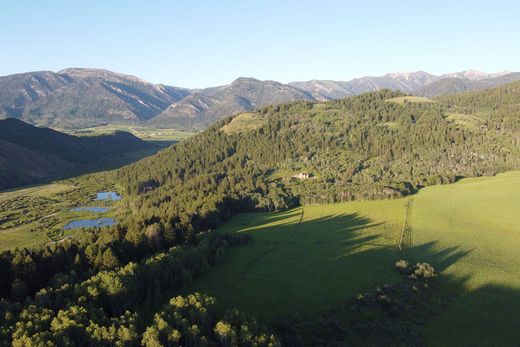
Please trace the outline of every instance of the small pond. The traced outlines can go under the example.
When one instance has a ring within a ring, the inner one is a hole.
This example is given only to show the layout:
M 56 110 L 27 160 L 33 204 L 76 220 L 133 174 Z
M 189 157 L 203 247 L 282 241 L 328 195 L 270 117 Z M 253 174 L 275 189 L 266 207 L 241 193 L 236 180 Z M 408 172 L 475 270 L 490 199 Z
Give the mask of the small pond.
M 97 228 L 101 227 L 110 226 L 116 224 L 116 220 L 113 218 L 102 218 L 98 219 L 94 219 L 76 220 L 69 223 L 62 228 L 66 230 L 81 228 L 97 227 Z
M 79 207 L 71 209 L 72 212 L 85 212 L 100 213 L 104 213 L 108 211 L 110 209 L 107 207 Z
M 109 200 L 116 201 L 121 200 L 121 196 L 115 192 L 98 192 L 95 200 Z

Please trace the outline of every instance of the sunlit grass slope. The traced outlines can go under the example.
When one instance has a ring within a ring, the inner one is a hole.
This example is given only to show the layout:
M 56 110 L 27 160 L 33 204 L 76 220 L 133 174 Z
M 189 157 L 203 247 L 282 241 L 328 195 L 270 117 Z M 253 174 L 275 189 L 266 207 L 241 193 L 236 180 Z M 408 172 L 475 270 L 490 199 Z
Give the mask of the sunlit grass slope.
M 280 318 L 295 312 L 310 314 L 327 309 L 351 299 L 359 293 L 394 280 L 393 262 L 402 257 L 415 261 L 429 261 L 442 273 L 436 292 L 442 300 L 439 306 L 439 313 L 426 321 L 422 329 L 426 341 L 432 345 L 513 345 L 520 340 L 520 261 L 520 172 L 512 172 L 493 177 L 466 179 L 451 185 L 428 187 L 411 198 L 382 201 L 367 201 L 317 206 L 308 206 L 277 214 L 243 214 L 236 217 L 220 229 L 250 233 L 253 238 L 253 244 L 230 251 L 228 259 L 213 271 L 196 282 L 193 289 L 214 295 L 223 308 L 237 307 L 266 320 Z M 397 248 L 403 228 L 403 251 Z M 402 227 L 407 214 L 408 222 Z M 408 201 L 411 209 L 406 213 Z
M 452 277 L 463 286 L 463 290 L 444 310 L 427 325 L 425 332 L 430 338 L 442 345 L 502 345 L 506 341 L 512 344 L 520 342 L 520 251 L 520 172 L 512 172 L 489 178 L 466 179 L 453 185 L 428 187 L 414 198 L 411 221 L 413 233 L 412 237 L 414 246 L 436 241 L 435 247 L 439 250 L 454 247 L 465 254 L 461 259 L 445 269 L 444 273 Z M 425 258 L 420 254 L 414 252 L 415 258 Z

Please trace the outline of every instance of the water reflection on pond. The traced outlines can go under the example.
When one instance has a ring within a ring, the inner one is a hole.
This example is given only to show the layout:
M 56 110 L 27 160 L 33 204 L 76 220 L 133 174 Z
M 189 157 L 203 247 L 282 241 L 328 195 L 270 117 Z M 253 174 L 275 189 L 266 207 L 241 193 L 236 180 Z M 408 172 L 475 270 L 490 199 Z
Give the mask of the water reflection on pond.
M 98 219 L 89 219 L 75 220 L 70 222 L 63 227 L 64 230 L 76 229 L 81 228 L 96 228 L 110 226 L 117 224 L 115 218 L 100 218 Z M 92 207 L 81 206 L 79 207 L 73 208 L 69 211 L 74 212 L 105 213 L 109 211 L 110 207 L 90 206 Z M 95 200 L 98 201 L 105 200 L 116 201 L 121 200 L 121 196 L 117 192 L 110 191 L 106 192 L 97 192 Z
M 116 201 L 121 200 L 121 196 L 115 192 L 98 192 L 95 200 L 109 200 Z
M 108 211 L 110 209 L 107 207 L 79 207 L 71 209 L 72 212 L 85 212 L 100 213 L 104 213 Z
M 76 220 L 69 223 L 62 228 L 66 230 L 81 228 L 97 227 L 96 228 L 102 227 L 109 226 L 116 224 L 116 220 L 113 218 L 102 218 L 98 219 L 94 219 Z

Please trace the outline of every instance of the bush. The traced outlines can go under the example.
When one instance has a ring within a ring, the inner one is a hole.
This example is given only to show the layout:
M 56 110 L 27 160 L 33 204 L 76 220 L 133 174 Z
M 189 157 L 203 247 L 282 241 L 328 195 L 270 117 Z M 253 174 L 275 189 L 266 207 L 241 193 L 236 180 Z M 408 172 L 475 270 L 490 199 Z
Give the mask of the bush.
M 435 272 L 435 271 L 434 267 L 427 263 L 417 263 L 412 270 L 412 272 L 409 277 L 413 279 L 420 278 L 432 278 L 437 276 Z
M 408 270 L 409 265 L 408 261 L 401 259 L 395 263 L 395 267 L 396 267 L 398 271 L 402 272 L 406 272 L 404 271 Z

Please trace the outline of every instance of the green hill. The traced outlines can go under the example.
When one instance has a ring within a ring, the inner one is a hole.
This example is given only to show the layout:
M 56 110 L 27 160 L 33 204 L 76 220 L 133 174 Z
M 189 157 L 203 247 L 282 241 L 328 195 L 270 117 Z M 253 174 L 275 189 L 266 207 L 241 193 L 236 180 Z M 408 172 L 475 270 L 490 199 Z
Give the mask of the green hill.
M 177 214 L 177 206 L 181 206 L 184 213 L 201 216 L 203 211 L 224 203 L 224 211 L 234 205 L 254 207 L 261 209 L 277 209 L 294 205 L 350 201 L 355 199 L 400 197 L 428 185 L 455 182 L 458 178 L 486 175 L 518 167 L 520 158 L 517 142 L 520 125 L 518 121 L 520 114 L 514 98 L 500 92 L 516 88 L 517 83 L 501 89 L 487 91 L 490 95 L 500 93 L 499 101 L 509 112 L 503 113 L 500 109 L 474 113 L 473 127 L 462 126 L 453 113 L 471 111 L 471 95 L 441 99 L 433 103 L 403 103 L 385 102 L 403 95 L 386 90 L 326 103 L 299 102 L 261 108 L 254 115 L 257 125 L 246 131 L 222 131 L 239 123 L 230 118 L 216 124 L 206 131 L 176 146 L 121 170 L 120 177 L 129 194 L 136 195 L 143 191 L 151 191 L 138 197 L 143 205 L 134 213 L 146 220 L 156 215 L 166 226 Z M 201 197 L 199 188 L 203 184 L 206 194 Z M 307 173 L 304 179 L 294 178 L 301 173 Z
M 102 160 L 105 156 L 120 154 L 150 148 L 149 144 L 126 132 L 116 132 L 111 135 L 84 137 L 78 137 L 65 134 L 46 128 L 39 128 L 15 119 L 0 120 L 0 179 L 0 189 L 5 189 L 17 186 L 36 183 L 45 179 L 67 176 L 76 172 L 78 167 L 91 165 Z
M 466 341 L 511 344 L 516 340 L 518 282 L 514 278 L 516 257 L 512 253 L 518 238 L 514 226 L 518 221 L 513 200 L 518 187 L 518 175 L 500 175 L 495 178 L 467 179 L 453 185 L 426 188 L 406 199 L 353 202 L 349 200 L 399 198 L 428 186 L 455 182 L 463 177 L 490 175 L 519 167 L 520 82 L 494 89 L 438 98 L 433 102 L 391 102 L 404 99 L 404 95 L 386 90 L 326 103 L 298 102 L 261 108 L 252 114 L 227 119 L 181 144 L 120 170 L 120 179 L 137 208 L 132 209 L 133 222 L 175 230 L 182 236 L 215 227 L 237 212 L 276 210 L 299 205 L 303 207 L 276 214 L 248 214 L 235 217 L 222 231 L 242 231 L 253 236 L 253 244 L 233 251 L 228 261 L 195 285 L 193 289 L 215 296 L 223 308 L 239 307 L 271 323 L 299 310 L 310 321 L 320 313 L 330 315 L 327 309 L 342 307 L 359 294 L 386 283 L 396 283 L 397 275 L 392 270 L 393 263 L 400 258 L 431 262 L 441 273 L 440 283 L 421 312 L 414 313 L 421 326 L 400 317 L 372 327 L 370 339 L 382 336 L 394 341 L 398 337 L 385 329 L 397 324 L 406 343 L 415 343 L 408 328 L 420 334 L 428 343 L 444 345 Z M 310 323 L 303 328 L 322 336 Z M 500 316 L 492 324 L 486 321 L 491 315 Z M 470 336 L 462 341 L 457 336 Z

